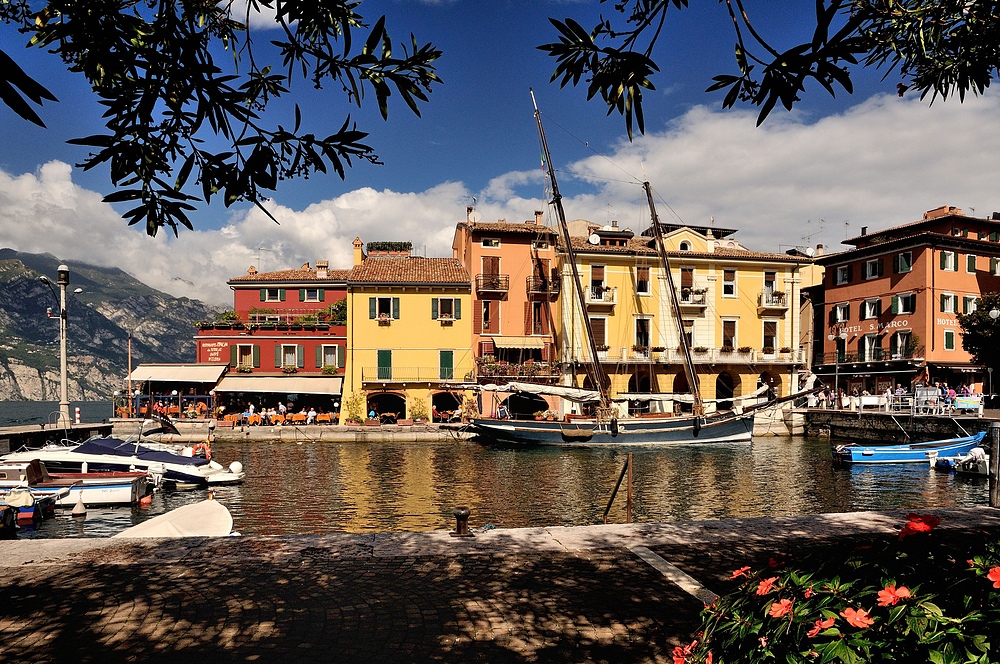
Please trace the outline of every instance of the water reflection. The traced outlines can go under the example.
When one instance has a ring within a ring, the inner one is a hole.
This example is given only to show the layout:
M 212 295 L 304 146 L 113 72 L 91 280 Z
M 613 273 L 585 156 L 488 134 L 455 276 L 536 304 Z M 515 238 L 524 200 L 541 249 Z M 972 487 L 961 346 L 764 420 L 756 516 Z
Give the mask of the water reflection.
M 333 443 L 217 443 L 214 455 L 225 462 L 242 460 L 248 472 L 244 486 L 218 488 L 217 496 L 233 513 L 236 530 L 245 534 L 273 534 L 435 530 L 453 527 L 452 508 L 469 505 L 474 529 L 488 523 L 500 527 L 598 524 L 628 451 L 584 448 L 515 448 L 466 442 L 337 444 Z M 938 473 L 921 464 L 843 468 L 832 466 L 828 441 L 797 438 L 765 438 L 746 444 L 634 449 L 634 521 L 678 521 L 871 510 L 941 508 L 987 504 L 988 492 L 986 480 Z M 76 522 L 64 512 L 25 537 L 90 537 L 111 535 L 150 516 L 205 497 L 204 490 L 157 494 L 151 510 L 90 510 L 86 522 Z M 608 517 L 613 522 L 625 521 L 623 492 Z

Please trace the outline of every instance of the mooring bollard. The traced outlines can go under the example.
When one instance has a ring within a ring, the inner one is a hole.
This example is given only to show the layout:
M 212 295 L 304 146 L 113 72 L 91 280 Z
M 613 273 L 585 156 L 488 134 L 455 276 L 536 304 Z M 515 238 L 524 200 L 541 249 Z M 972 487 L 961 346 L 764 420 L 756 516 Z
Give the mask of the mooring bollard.
M 468 528 L 468 520 L 471 512 L 469 508 L 464 506 L 453 508 L 453 513 L 456 519 L 456 530 L 449 533 L 452 537 L 473 537 L 474 535 Z
M 1000 422 L 992 422 L 987 433 L 990 441 L 989 456 L 989 506 L 995 508 L 1000 507 L 1000 482 L 998 482 L 998 472 L 1000 472 Z

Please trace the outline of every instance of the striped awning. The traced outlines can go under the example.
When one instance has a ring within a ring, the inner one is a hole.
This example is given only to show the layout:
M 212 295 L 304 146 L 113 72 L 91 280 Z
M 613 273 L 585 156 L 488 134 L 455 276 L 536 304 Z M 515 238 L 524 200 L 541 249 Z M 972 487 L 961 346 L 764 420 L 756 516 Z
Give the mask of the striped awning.
M 229 364 L 141 364 L 131 372 L 128 378 L 131 382 L 180 382 L 203 383 L 216 383 L 227 369 Z
M 544 348 L 547 337 L 523 336 L 493 336 L 492 340 L 496 348 L 515 349 L 540 349 Z
M 252 376 L 226 375 L 214 390 L 218 392 L 242 392 L 265 393 L 294 394 L 341 394 L 343 378 L 339 376 L 315 376 L 311 377 L 289 376 Z

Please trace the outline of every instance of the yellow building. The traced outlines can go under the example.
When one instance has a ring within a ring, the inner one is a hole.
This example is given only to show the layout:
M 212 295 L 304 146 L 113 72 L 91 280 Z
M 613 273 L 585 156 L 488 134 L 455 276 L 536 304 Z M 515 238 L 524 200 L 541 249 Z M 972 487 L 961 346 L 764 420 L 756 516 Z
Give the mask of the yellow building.
M 347 329 L 347 363 L 341 419 L 344 423 L 353 415 L 375 412 L 385 421 L 429 416 L 436 410 L 441 413 L 458 411 L 465 393 L 452 388 L 472 375 L 474 361 L 470 346 L 472 335 L 471 281 L 467 270 L 455 258 L 427 258 L 410 256 L 408 243 L 371 243 L 366 256 L 361 239 L 354 240 L 354 265 L 347 279 L 348 324 Z
M 812 262 L 807 256 L 751 252 L 729 237 L 735 230 L 661 224 L 679 304 L 681 328 L 677 324 L 665 271 L 661 267 L 650 228 L 641 237 L 614 224 L 604 227 L 590 227 L 588 236 L 572 238 L 585 297 L 586 314 L 594 335 L 601 364 L 610 377 L 612 396 L 661 392 L 683 394 L 690 392 L 679 349 L 681 333 L 688 339 L 699 380 L 700 392 L 710 411 L 715 407 L 710 400 L 719 400 L 719 408 L 730 408 L 732 398 L 748 395 L 767 383 L 778 396 L 790 393 L 806 355 L 799 345 L 799 311 L 800 268 Z M 563 365 L 571 367 L 572 383 L 591 386 L 582 368 L 590 353 L 582 330 L 583 315 L 577 298 L 571 296 L 573 286 L 569 264 L 563 266 Z M 657 409 L 659 403 L 673 409 L 671 403 L 634 401 L 631 410 Z

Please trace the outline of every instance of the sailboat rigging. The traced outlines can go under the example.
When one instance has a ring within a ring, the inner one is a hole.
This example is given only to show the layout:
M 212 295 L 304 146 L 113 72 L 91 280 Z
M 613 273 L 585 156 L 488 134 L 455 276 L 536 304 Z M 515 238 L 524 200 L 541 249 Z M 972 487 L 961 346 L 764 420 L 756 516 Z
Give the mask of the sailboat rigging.
M 511 389 L 555 396 L 582 404 L 594 405 L 594 415 L 560 422 L 502 420 L 491 418 L 477 418 L 472 421 L 472 429 L 483 438 L 523 443 L 546 444 L 641 445 L 699 442 L 703 443 L 749 441 L 753 430 L 753 415 L 751 411 L 718 413 L 706 416 L 680 314 L 680 308 L 648 183 L 644 185 L 656 234 L 657 249 L 665 272 L 684 356 L 685 371 L 693 402 L 691 416 L 676 416 L 668 414 L 640 417 L 619 417 L 619 411 L 610 394 L 611 380 L 600 362 L 598 348 L 587 314 L 588 307 L 579 272 L 577 257 L 567 222 L 539 110 L 532 90 L 531 95 L 536 123 L 552 190 L 552 204 L 555 210 L 566 255 L 569 264 L 576 303 L 580 310 L 589 358 L 586 370 L 597 390 L 591 391 L 565 386 L 543 386 L 531 387 L 511 385 L 505 387 L 491 386 L 494 390 Z

